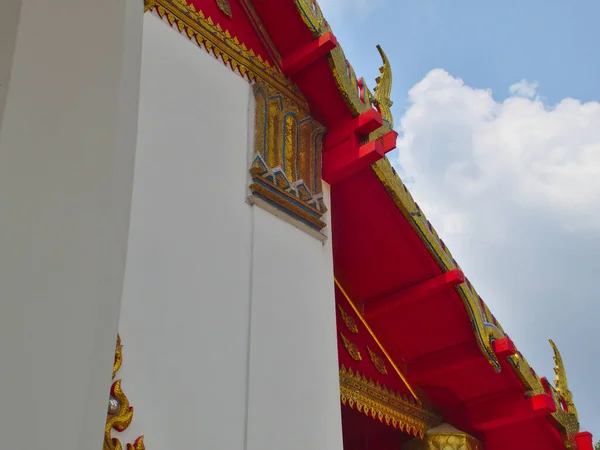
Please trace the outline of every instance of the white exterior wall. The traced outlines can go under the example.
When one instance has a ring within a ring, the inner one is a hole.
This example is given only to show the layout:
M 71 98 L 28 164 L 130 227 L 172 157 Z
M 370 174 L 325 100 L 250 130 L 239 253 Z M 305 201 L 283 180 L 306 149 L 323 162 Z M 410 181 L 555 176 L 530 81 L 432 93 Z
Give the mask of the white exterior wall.
M 145 14 L 138 148 L 128 257 L 120 329 L 123 345 L 123 365 L 118 377 L 135 410 L 134 422 L 126 437 L 129 442 L 144 433 L 147 448 L 205 448 L 213 450 L 323 449 L 338 450 L 342 448 L 331 248 L 288 223 L 246 202 L 254 101 L 249 83 L 155 16 Z
M 0 445 L 1 449 L 60 450 L 100 449 L 102 445 L 125 268 L 135 150 L 141 49 L 143 4 L 139 1 L 53 0 L 7 0 L 0 11 L 0 85 L 0 188 L 0 396 L 3 406 L 0 410 Z
M 247 450 L 307 450 L 341 450 L 342 442 L 332 257 L 331 239 L 323 243 L 286 222 L 255 206 L 254 211 L 254 238 L 249 387 L 248 432 Z M 324 198 L 329 209 L 329 189 L 324 185 Z

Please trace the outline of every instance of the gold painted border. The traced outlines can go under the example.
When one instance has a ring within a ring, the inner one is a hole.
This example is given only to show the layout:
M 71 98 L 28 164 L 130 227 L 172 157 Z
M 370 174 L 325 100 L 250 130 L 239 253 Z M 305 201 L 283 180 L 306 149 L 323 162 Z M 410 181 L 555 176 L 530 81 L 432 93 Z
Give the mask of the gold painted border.
M 424 408 L 415 401 L 411 401 L 382 385 L 367 378 L 361 374 L 341 366 L 339 371 L 340 383 L 340 394 L 342 403 L 394 427 L 423 439 L 427 429 L 437 426 L 442 422 L 440 417 Z
M 171 26 L 176 26 L 180 33 L 185 33 L 188 38 L 195 41 L 199 46 L 218 58 L 233 70 L 238 72 L 244 77 L 253 82 L 261 79 L 292 100 L 299 106 L 308 112 L 309 107 L 301 92 L 293 82 L 285 77 L 279 70 L 272 66 L 259 55 L 242 43 L 219 25 L 214 23 L 210 17 L 206 17 L 201 10 L 196 10 L 193 4 L 189 4 L 186 0 L 145 0 L 145 11 L 155 11 L 161 19 L 166 18 Z

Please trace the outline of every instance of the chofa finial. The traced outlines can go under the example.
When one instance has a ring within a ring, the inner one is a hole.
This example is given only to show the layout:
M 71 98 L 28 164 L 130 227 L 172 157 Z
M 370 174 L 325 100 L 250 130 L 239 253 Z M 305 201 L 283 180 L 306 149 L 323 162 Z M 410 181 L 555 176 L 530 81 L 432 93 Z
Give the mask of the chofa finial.
M 388 59 L 381 46 L 377 45 L 377 48 L 383 61 L 383 65 L 379 68 L 380 75 L 376 80 L 376 86 L 374 89 L 374 97 L 373 101 L 383 118 L 388 123 L 390 131 L 393 128 L 393 117 L 391 111 L 391 107 L 394 103 L 391 101 L 392 75 L 391 66 Z
M 549 341 L 553 349 L 555 366 L 554 370 L 556 375 L 554 384 L 557 391 L 565 402 L 567 408 L 567 412 L 573 414 L 576 418 L 578 415 L 573 399 L 572 392 L 569 390 L 566 372 L 560 352 L 551 338 Z

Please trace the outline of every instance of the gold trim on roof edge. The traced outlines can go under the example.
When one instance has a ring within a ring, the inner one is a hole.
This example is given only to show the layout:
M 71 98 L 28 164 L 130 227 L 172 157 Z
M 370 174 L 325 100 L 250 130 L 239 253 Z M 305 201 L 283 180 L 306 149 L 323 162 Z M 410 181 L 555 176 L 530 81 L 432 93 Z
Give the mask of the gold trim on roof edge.
M 176 28 L 199 46 L 219 59 L 233 70 L 252 82 L 260 80 L 270 85 L 289 98 L 305 111 L 309 109 L 306 100 L 295 84 L 284 76 L 278 69 L 272 66 L 260 56 L 219 25 L 214 23 L 210 17 L 206 17 L 202 11 L 195 8 L 193 4 L 189 4 L 186 0 L 145 0 L 144 12 L 155 11 L 161 19 L 167 19 L 170 25 Z
M 426 430 L 441 423 L 441 418 L 434 413 L 425 409 L 415 401 L 407 398 L 368 378 L 358 372 L 347 369 L 342 365 L 339 371 L 340 381 L 340 394 L 342 403 L 381 421 L 381 422 L 399 429 L 422 439 L 425 435 Z
M 454 269 L 459 267 L 452 257 L 451 253 L 443 244 L 435 231 L 418 208 L 414 200 L 387 158 L 384 158 L 372 165 L 372 169 L 400 210 L 432 254 L 441 268 L 446 271 Z M 494 324 L 489 310 L 484 307 L 473 287 L 464 282 L 456 288 L 457 292 L 462 300 L 467 310 L 476 335 L 478 344 L 484 355 L 496 370 L 500 371 L 500 364 L 492 348 L 492 340 L 501 338 L 505 336 L 501 328 Z

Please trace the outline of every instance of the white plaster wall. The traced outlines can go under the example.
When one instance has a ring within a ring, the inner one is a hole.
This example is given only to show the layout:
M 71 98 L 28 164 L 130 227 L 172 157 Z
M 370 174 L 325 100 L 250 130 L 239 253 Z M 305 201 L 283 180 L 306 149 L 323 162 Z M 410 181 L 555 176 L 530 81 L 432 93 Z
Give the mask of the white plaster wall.
M 275 449 L 280 450 L 342 450 L 342 443 L 334 299 L 334 292 L 331 239 L 323 243 L 260 208 L 254 207 L 254 238 L 249 387 L 248 434 L 247 450 Z M 329 209 L 329 188 L 324 185 L 325 201 Z
M 245 431 L 251 247 L 251 207 L 245 202 L 247 185 L 248 118 L 251 90 L 249 83 L 155 16 L 147 13 L 144 17 L 143 52 L 138 144 L 127 269 L 120 327 L 123 346 L 122 386 L 136 411 L 128 439 L 143 433 L 148 449 L 203 448 L 213 450 L 240 450 L 244 448 Z
M 123 439 L 130 442 L 142 433 L 148 448 L 204 448 L 212 450 L 342 449 L 339 397 L 331 242 L 325 244 L 272 214 L 246 203 L 254 105 L 250 84 L 156 17 L 145 14 L 138 146 L 127 269 L 120 325 L 123 347 L 122 387 L 135 408 L 134 423 Z
M 2 127 L 2 120 L 5 102 L 9 84 L 14 50 L 17 34 L 17 26 L 19 22 L 19 16 L 22 0 L 3 0 L 2 9 L 2 14 L 0 14 L 0 130 Z
M 141 1 L 55 0 L 51 2 L 7 0 L 0 13 L 0 82 L 9 88 L 0 93 L 0 110 L 4 109 L 0 133 L 0 383 L 0 445 L 1 449 L 56 450 L 101 449 L 124 277 L 135 150 L 143 6 Z

